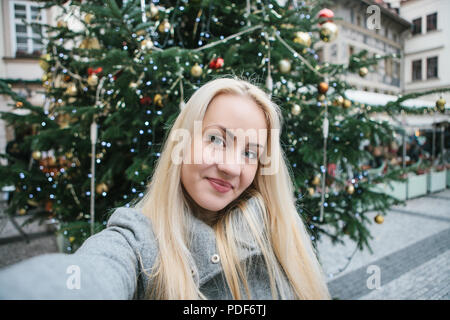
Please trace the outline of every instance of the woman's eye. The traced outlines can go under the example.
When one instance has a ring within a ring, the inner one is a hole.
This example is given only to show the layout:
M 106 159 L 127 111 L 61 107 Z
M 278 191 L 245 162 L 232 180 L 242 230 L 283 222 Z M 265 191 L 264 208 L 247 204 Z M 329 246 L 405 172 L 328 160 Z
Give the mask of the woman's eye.
M 209 137 L 209 141 L 210 141 L 217 145 L 223 145 L 223 140 L 217 136 L 215 135 L 210 135 Z M 219 144 L 216 143 L 216 141 L 219 141 Z
M 251 159 L 256 159 L 257 157 L 257 152 L 251 151 L 246 151 L 245 153 L 249 155 L 247 156 Z

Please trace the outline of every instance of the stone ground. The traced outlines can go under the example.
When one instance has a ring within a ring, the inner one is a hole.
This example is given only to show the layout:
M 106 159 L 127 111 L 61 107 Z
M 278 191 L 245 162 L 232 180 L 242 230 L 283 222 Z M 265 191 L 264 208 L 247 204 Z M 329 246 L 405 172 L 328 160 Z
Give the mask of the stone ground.
M 58 252 L 56 238 L 49 225 L 35 222 L 22 226 L 25 221 L 27 217 L 25 216 L 18 216 L 14 218 L 18 225 L 20 225 L 28 238 L 28 243 L 14 226 L 12 222 L 3 215 L 4 204 L 0 208 L 0 268 L 13 264 L 28 258 L 46 253 Z
M 450 299 L 450 189 L 407 201 L 405 206 L 394 206 L 387 212 L 383 224 L 377 224 L 373 222 L 369 229 L 373 237 L 370 243 L 374 253 L 357 251 L 351 260 L 349 258 L 355 250 L 355 244 L 349 240 L 343 245 L 334 245 L 327 239 L 322 239 L 318 246 L 319 256 L 328 279 L 328 284 L 332 297 L 336 299 L 381 300 L 446 300 Z M 371 212 L 366 215 L 372 219 L 377 212 Z M 337 272 L 348 263 L 348 267 L 341 272 Z M 375 279 L 379 275 L 379 286 Z
M 355 245 L 349 240 L 343 245 L 334 245 L 325 237 L 318 245 L 319 256 L 326 274 L 334 276 L 328 278 L 328 284 L 333 299 L 358 299 L 367 300 L 378 299 L 401 300 L 405 299 L 446 300 L 450 299 L 450 188 L 443 191 L 407 201 L 406 206 L 395 206 L 388 211 L 383 224 L 371 224 L 369 229 L 373 237 L 370 243 L 373 251 L 357 251 L 351 260 L 347 259 L 354 253 Z M 58 251 L 56 240 L 49 226 L 34 223 L 23 228 L 29 238 L 28 244 L 9 220 L 0 219 L 0 268 L 37 255 Z M 24 221 L 25 217 L 17 217 L 16 221 L 20 224 Z M 377 213 L 371 212 L 366 215 L 372 219 Z M 344 271 L 337 273 L 339 269 L 348 264 Z M 375 280 L 379 274 L 379 287 Z M 371 283 L 376 288 L 369 289 Z

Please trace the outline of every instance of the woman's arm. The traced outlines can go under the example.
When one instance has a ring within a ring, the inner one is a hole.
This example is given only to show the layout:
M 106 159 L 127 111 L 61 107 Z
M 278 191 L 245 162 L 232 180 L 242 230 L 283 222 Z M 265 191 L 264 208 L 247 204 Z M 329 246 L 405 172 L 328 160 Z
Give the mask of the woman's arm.
M 88 238 L 78 250 L 73 254 L 54 253 L 37 256 L 7 267 L 0 270 L 0 299 L 133 299 L 138 286 L 138 278 L 143 266 L 146 270 L 153 265 L 156 255 L 157 248 L 149 220 L 142 214 L 135 209 L 119 208 L 110 216 L 106 229 Z

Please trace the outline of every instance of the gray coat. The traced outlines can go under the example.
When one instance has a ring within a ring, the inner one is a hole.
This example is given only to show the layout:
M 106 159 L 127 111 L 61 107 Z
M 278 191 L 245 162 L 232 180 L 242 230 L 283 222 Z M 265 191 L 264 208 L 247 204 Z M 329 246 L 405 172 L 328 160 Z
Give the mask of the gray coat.
M 148 270 L 153 266 L 158 254 L 158 245 L 152 229 L 150 220 L 136 209 L 126 208 L 119 208 L 111 216 L 104 230 L 88 238 L 74 254 L 52 253 L 31 258 L 0 270 L 0 299 L 145 299 L 149 279 L 142 269 Z M 201 291 L 208 299 L 233 299 L 226 284 L 218 253 L 213 229 L 201 220 L 194 217 L 193 231 L 193 239 L 191 250 L 194 260 L 192 272 Z M 240 259 L 256 259 L 255 268 L 251 270 L 248 278 L 252 299 L 272 299 L 268 276 L 259 247 L 253 241 L 247 241 L 243 238 L 240 250 Z

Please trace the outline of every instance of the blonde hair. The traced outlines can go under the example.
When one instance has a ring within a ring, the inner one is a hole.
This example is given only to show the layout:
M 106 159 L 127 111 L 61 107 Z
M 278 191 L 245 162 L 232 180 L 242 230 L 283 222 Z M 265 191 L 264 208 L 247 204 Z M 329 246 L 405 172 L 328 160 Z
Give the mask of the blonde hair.
M 266 115 L 268 130 L 266 150 L 280 164 L 277 173 L 270 175 L 260 175 L 260 163 L 253 182 L 246 191 L 220 211 L 220 217 L 213 226 L 216 237 L 218 249 L 225 278 L 234 299 L 252 299 L 247 280 L 248 273 L 252 268 L 253 259 L 242 263 L 238 257 L 239 237 L 243 235 L 250 235 L 261 250 L 268 274 L 273 299 L 287 299 L 292 296 L 297 299 L 330 299 L 323 273 L 307 231 L 297 212 L 291 174 L 287 166 L 285 156 L 280 146 L 279 135 L 274 139 L 269 138 L 275 128 L 281 130 L 282 122 L 281 111 L 266 93 L 248 81 L 233 76 L 209 81 L 195 92 L 181 111 L 173 125 L 166 140 L 144 197 L 134 206 L 150 219 L 159 247 L 159 254 L 150 274 L 149 299 L 206 299 L 192 275 L 191 268 L 194 261 L 190 251 L 190 239 L 189 228 L 192 224 L 193 209 L 181 183 L 181 165 L 171 161 L 172 151 L 177 143 L 172 139 L 176 129 L 187 129 L 192 135 L 195 121 L 201 121 L 212 99 L 221 93 L 247 96 L 253 99 Z M 186 143 L 183 150 L 191 147 Z M 272 140 L 277 144 L 270 145 Z

